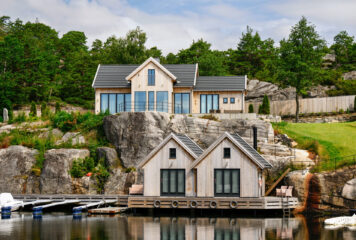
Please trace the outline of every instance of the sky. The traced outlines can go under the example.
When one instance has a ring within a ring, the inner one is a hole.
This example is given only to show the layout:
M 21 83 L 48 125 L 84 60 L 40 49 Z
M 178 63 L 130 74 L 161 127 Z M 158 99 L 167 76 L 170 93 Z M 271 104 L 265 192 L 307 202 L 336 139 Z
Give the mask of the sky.
M 263 39 L 271 38 L 277 42 L 288 37 L 291 28 L 304 15 L 316 28 L 319 34 L 326 40 L 328 44 L 332 44 L 334 35 L 345 29 L 350 35 L 356 36 L 356 0 L 174 0 L 165 0 L 161 1 L 155 0 L 0 0 L 0 15 L 10 16 L 14 21 L 17 17 L 24 21 L 38 21 L 50 26 L 59 32 L 59 36 L 71 30 L 82 31 L 87 35 L 89 47 L 96 38 L 104 41 L 110 36 L 123 37 L 130 30 L 135 29 L 138 25 L 147 35 L 147 47 L 157 46 L 165 54 L 171 52 L 176 53 L 181 49 L 189 47 L 192 41 L 202 38 L 212 44 L 212 49 L 224 50 L 231 48 L 236 48 L 242 33 L 246 31 L 246 25 L 259 32 Z

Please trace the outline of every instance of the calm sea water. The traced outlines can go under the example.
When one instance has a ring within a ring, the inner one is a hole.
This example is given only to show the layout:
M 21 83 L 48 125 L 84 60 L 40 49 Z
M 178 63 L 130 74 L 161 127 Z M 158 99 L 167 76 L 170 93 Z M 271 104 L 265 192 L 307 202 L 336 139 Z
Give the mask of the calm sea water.
M 181 217 L 160 217 L 138 216 L 125 216 L 119 215 L 110 217 L 106 216 L 88 216 L 84 215 L 80 220 L 75 219 L 70 215 L 59 213 L 44 214 L 42 219 L 38 220 L 33 218 L 31 213 L 13 213 L 10 219 L 6 219 L 0 220 L 0 239 L 102 239 L 106 239 L 163 240 L 248 240 L 280 239 L 313 240 L 321 239 L 325 240 L 338 239 L 356 239 L 356 228 L 351 228 L 328 229 L 323 226 L 322 219 L 316 218 L 307 219 L 303 217 L 285 219 L 279 218 L 220 218 L 199 217 L 195 218 Z

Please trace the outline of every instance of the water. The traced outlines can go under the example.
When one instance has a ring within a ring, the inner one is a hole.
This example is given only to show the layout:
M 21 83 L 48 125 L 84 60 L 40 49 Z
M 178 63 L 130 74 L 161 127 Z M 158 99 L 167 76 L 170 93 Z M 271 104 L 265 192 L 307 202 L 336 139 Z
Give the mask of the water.
M 13 213 L 10 219 L 6 219 L 0 220 L 0 239 L 79 239 L 118 239 L 151 240 L 155 239 L 168 240 L 246 240 L 292 239 L 301 240 L 309 239 L 314 240 L 321 239 L 325 240 L 338 239 L 356 239 L 356 227 L 352 229 L 348 228 L 330 229 L 326 229 L 322 223 L 322 219 L 316 218 L 307 219 L 303 217 L 292 218 L 288 219 L 276 218 L 217 218 L 199 217 L 195 218 L 181 217 L 125 216 L 116 215 L 111 217 L 107 216 L 89 216 L 84 215 L 80 220 L 73 219 L 72 215 L 61 213 L 44 214 L 42 219 L 33 219 L 32 213 Z

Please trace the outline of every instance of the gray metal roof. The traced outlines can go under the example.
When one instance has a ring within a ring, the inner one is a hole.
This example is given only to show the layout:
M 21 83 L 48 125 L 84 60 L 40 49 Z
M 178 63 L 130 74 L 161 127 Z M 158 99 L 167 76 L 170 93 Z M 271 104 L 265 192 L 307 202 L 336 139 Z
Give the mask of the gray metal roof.
M 100 65 L 93 83 L 93 88 L 125 88 L 131 85 L 125 78 L 139 66 L 138 64 L 134 65 L 128 65 Z M 163 66 L 174 75 L 177 77 L 177 83 L 175 83 L 174 87 L 191 87 L 194 85 L 194 81 L 196 69 L 196 64 L 164 64 Z
M 236 133 L 233 134 L 230 134 L 240 145 L 254 157 L 256 161 L 257 161 L 265 168 L 270 168 L 273 166 L 266 160 L 252 147 Z
M 245 76 L 200 76 L 197 78 L 196 85 L 193 91 L 244 91 L 245 89 L 245 80 L 246 82 Z
M 200 156 L 203 152 L 203 150 L 192 140 L 187 136 L 186 135 L 176 134 L 174 133 L 175 136 L 188 148 L 193 152 L 197 155 L 195 156 Z

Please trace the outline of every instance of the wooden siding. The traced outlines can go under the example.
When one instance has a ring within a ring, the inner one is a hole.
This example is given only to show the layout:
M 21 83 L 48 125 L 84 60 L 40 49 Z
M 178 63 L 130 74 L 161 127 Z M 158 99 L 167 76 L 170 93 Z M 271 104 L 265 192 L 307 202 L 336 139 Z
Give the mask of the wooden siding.
M 243 112 L 244 105 L 243 98 L 243 93 L 240 91 L 195 91 L 194 90 L 192 100 L 193 98 L 192 105 L 193 105 L 192 109 L 192 113 L 200 113 L 200 95 L 203 94 L 219 94 L 219 108 L 221 112 L 228 111 L 241 111 Z M 230 98 L 232 97 L 236 98 L 235 99 L 235 103 L 233 104 L 230 103 Z M 228 98 L 228 103 L 226 104 L 223 103 L 223 98 Z
M 258 197 L 262 196 L 258 181 L 258 174 L 260 170 L 248 157 L 229 140 L 225 139 L 214 149 L 196 166 L 197 172 L 197 197 L 214 197 L 214 169 L 218 168 L 233 169 L 240 169 L 240 197 Z M 227 160 L 228 159 L 223 159 L 223 148 L 231 148 L 231 158 Z M 262 190 L 264 187 L 264 182 L 262 182 Z
M 186 174 L 185 176 L 186 180 L 186 196 L 194 196 L 194 179 L 193 172 L 188 169 L 192 163 L 194 159 L 191 155 L 187 152 L 172 138 L 167 144 L 160 149 L 143 168 L 144 170 L 144 196 L 160 196 L 160 169 L 186 169 Z M 176 148 L 176 159 L 170 160 L 169 157 L 169 148 Z

